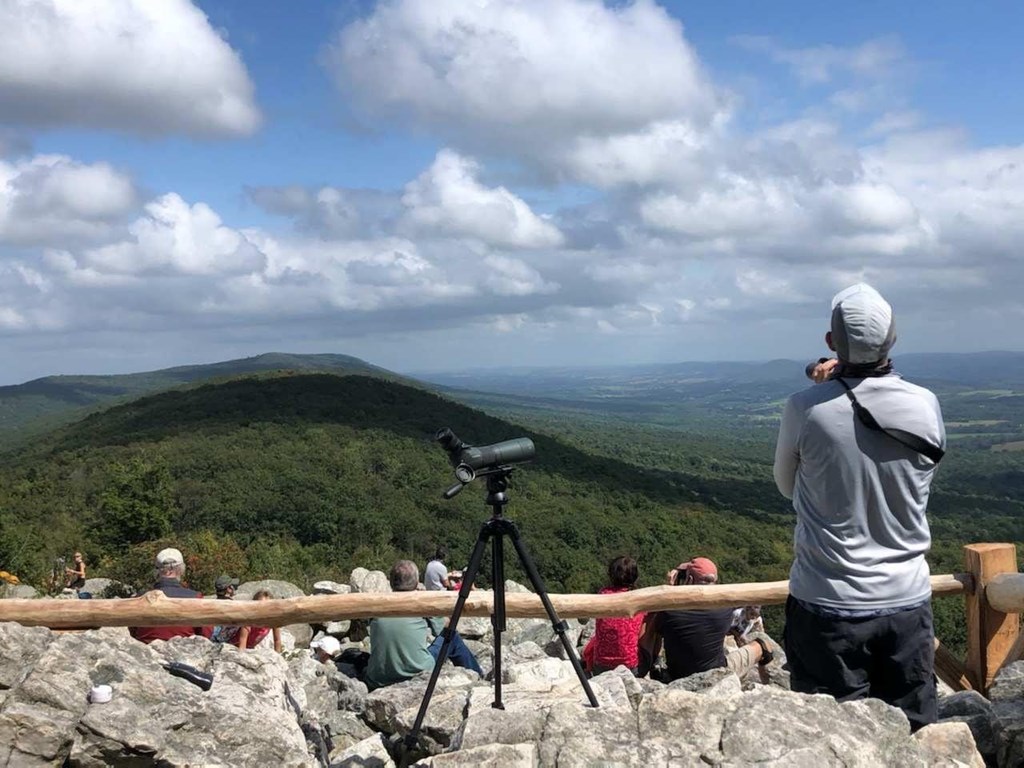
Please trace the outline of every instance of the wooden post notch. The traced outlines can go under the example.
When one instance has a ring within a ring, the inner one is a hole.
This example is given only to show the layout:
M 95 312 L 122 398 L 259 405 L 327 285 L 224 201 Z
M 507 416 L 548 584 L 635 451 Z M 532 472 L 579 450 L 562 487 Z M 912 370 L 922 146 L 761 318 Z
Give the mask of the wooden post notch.
M 990 604 L 986 591 L 988 585 L 996 576 L 1018 572 L 1015 545 L 1004 543 L 968 544 L 964 549 L 966 570 L 974 576 L 975 589 L 966 595 L 967 651 L 967 672 L 975 689 L 987 695 L 989 687 L 1018 639 L 1020 621 L 1017 612 L 1005 613 Z

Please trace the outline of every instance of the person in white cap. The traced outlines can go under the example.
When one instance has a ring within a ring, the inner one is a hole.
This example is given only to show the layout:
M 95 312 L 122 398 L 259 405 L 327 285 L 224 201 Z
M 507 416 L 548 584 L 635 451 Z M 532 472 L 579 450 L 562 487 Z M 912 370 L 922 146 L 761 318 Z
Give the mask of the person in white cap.
M 326 635 L 315 640 L 310 644 L 310 648 L 313 652 L 314 658 L 318 661 L 325 664 L 334 660 L 341 650 L 341 645 L 338 639 L 330 635 Z
M 160 551 L 155 557 L 155 572 L 156 580 L 152 589 L 162 591 L 168 598 L 203 598 L 201 593 L 183 586 L 181 581 L 185 574 L 185 563 L 181 552 L 175 548 L 167 548 Z M 156 640 L 169 640 L 175 637 L 199 635 L 209 638 L 212 632 L 212 627 L 160 626 L 156 627 L 130 627 L 129 631 L 132 637 L 147 644 Z
M 897 339 L 892 308 L 874 288 L 859 283 L 837 294 L 832 301 L 831 328 L 824 341 L 837 355 L 808 372 L 819 384 L 791 396 L 785 406 L 776 447 L 774 477 L 781 494 L 793 500 L 796 523 L 784 641 L 793 691 L 830 694 L 843 702 L 871 696 L 903 709 L 914 730 L 937 720 L 930 573 L 925 558 L 931 541 L 926 512 L 930 486 L 947 441 L 940 408 L 934 393 L 895 374 L 888 353 Z

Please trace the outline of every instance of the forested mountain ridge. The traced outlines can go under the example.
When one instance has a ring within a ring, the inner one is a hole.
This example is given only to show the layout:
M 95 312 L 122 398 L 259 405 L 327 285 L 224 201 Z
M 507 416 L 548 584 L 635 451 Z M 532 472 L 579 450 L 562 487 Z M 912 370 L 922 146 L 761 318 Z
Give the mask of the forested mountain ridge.
M 293 374 L 255 376 L 150 396 L 97 413 L 4 456 L 0 468 L 0 562 L 29 574 L 45 571 L 51 557 L 81 547 L 107 570 L 126 572 L 145 560 L 136 549 L 170 537 L 200 538 L 261 575 L 287 576 L 302 581 L 346 572 L 355 564 L 386 566 L 400 554 L 422 560 L 438 542 L 448 543 L 459 557 L 467 557 L 481 521 L 488 513 L 479 482 L 450 502 L 440 493 L 455 481 L 445 453 L 433 440 L 437 428 L 448 426 L 470 444 L 485 444 L 523 435 L 535 439 L 538 459 L 515 471 L 508 515 L 521 522 L 548 580 L 560 589 L 590 590 L 600 583 L 607 557 L 626 550 L 647 560 L 646 581 L 656 584 L 662 572 L 696 547 L 721 559 L 737 576 L 778 577 L 784 575 L 788 529 L 784 507 L 774 495 L 735 513 L 712 507 L 710 490 L 691 487 L 681 475 L 588 454 L 541 433 L 532 432 L 416 388 L 362 376 Z
M 280 370 L 303 371 L 325 371 L 342 374 L 355 373 L 412 383 L 412 380 L 354 357 L 338 354 L 305 354 L 265 353 L 257 356 L 208 364 L 187 365 L 140 373 L 111 375 L 64 375 L 48 376 L 17 385 L 0 386 L 0 448 L 30 436 L 75 420 L 94 408 L 140 396 L 198 382 L 218 380 L 246 374 Z

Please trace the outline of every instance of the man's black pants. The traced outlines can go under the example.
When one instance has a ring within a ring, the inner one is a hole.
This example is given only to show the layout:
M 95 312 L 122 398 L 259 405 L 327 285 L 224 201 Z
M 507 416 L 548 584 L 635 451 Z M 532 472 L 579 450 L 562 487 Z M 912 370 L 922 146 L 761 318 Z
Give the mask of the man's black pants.
M 936 686 L 934 676 L 934 637 L 931 604 L 885 616 L 859 619 L 825 617 L 807 610 L 791 597 L 787 600 L 784 644 L 791 680 L 791 690 L 806 693 L 826 693 L 843 702 L 870 697 L 880 699 L 904 711 L 914 731 L 937 720 Z

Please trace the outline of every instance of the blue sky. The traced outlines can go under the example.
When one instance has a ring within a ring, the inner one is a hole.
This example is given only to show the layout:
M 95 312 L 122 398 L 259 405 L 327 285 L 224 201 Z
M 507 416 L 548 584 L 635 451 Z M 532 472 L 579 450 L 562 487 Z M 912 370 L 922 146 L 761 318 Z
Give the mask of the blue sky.
M 1023 348 L 1001 330 L 1020 318 L 1021 239 L 1024 229 L 1024 95 L 1013 85 L 1024 58 L 1017 38 L 1024 16 L 1021 3 L 601 3 L 594 0 L 391 0 L 387 2 L 240 2 L 33 0 L 0 8 L 0 133 L 0 349 L 6 353 L 0 384 L 56 373 L 133 371 L 276 351 L 342 352 L 403 372 L 495 365 L 585 364 L 817 356 L 832 294 L 851 282 L 870 281 L 892 300 L 900 329 L 899 351 Z

